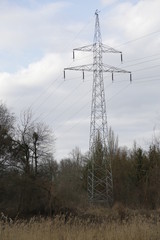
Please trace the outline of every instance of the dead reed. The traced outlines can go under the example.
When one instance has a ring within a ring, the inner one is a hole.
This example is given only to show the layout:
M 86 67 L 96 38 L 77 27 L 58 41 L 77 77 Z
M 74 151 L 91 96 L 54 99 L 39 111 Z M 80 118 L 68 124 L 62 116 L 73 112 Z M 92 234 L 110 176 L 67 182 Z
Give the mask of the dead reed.
M 100 223 L 92 221 L 89 218 L 84 220 L 77 217 L 69 217 L 66 223 L 65 216 L 57 216 L 53 219 L 49 218 L 48 219 L 40 218 L 39 219 L 33 218 L 28 221 L 24 221 L 18 220 L 13 223 L 1 222 L 0 225 L 0 239 L 3 240 L 136 240 L 160 240 L 160 223 L 159 218 L 155 223 L 153 218 L 147 218 L 144 216 L 135 216 L 129 221 L 124 219 L 123 221 L 114 221 L 110 222 L 104 221 Z

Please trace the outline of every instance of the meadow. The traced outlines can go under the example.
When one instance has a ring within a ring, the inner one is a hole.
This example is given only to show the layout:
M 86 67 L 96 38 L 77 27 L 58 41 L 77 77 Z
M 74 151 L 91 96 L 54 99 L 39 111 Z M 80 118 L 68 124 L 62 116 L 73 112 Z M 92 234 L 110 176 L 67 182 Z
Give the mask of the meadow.
M 85 218 L 77 216 L 69 216 L 66 221 L 66 216 L 55 216 L 54 218 L 50 218 L 34 217 L 29 220 L 20 220 L 18 219 L 13 222 L 7 222 L 5 223 L 1 221 L 0 226 L 0 239 L 3 240 L 160 240 L 160 224 L 159 213 L 155 219 L 155 214 L 150 213 L 150 216 L 146 216 L 145 214 L 134 214 L 128 217 L 127 215 L 122 219 L 118 212 L 118 216 L 114 215 L 103 218 L 102 219 L 102 215 L 96 218 L 90 217 Z

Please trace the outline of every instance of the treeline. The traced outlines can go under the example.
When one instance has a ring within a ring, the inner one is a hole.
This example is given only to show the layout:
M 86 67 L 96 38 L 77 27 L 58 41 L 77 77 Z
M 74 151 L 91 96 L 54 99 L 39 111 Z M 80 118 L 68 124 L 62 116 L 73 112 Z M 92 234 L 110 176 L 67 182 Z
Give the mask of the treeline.
M 0 104 L 0 211 L 10 216 L 17 216 L 15 215 L 25 216 L 39 214 L 43 214 L 45 215 L 52 214 L 60 209 L 67 207 L 71 208 L 75 204 L 81 201 L 81 198 L 86 199 L 86 192 L 83 186 L 83 172 L 84 164 L 82 164 L 82 158 L 79 149 L 72 151 L 70 158 L 62 160 L 59 164 L 54 158 L 55 138 L 51 129 L 43 123 L 34 120 L 33 116 L 30 110 L 23 112 L 20 117 L 20 120 L 17 121 L 14 115 L 7 108 L 4 104 Z
M 19 216 L 29 216 L 38 214 L 45 215 L 51 215 L 66 208 L 74 208 L 87 206 L 87 171 L 90 160 L 87 153 L 82 155 L 78 148 L 72 150 L 69 157 L 58 162 L 54 159 L 55 140 L 54 136 L 48 126 L 33 119 L 31 111 L 27 111 L 22 114 L 18 124 L 14 116 L 7 108 L 4 104 L 0 104 L 0 211 L 12 217 Z M 119 202 L 128 207 L 135 208 L 150 208 L 152 209 L 160 207 L 160 149 L 159 142 L 155 140 L 150 146 L 148 151 L 138 148 L 134 145 L 133 149 L 129 150 L 125 148 L 119 148 L 117 137 L 116 139 L 113 132 L 110 128 L 109 132 L 107 157 L 111 159 L 114 189 L 114 203 Z

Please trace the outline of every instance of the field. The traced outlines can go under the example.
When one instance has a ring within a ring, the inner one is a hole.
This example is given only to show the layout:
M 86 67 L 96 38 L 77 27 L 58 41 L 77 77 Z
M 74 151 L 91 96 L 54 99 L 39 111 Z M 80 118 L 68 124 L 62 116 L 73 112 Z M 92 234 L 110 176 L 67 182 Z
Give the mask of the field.
M 0 223 L 0 239 L 3 240 L 160 240 L 160 226 L 159 215 L 151 214 L 148 216 L 140 214 L 134 214 L 128 218 L 128 215 L 123 216 L 119 215 L 119 212 L 116 218 L 117 219 L 113 219 L 113 215 L 107 218 L 102 218 L 101 213 L 97 218 L 89 217 L 77 217 L 69 216 L 66 220 L 66 216 L 57 216 L 53 218 L 47 218 L 45 219 L 41 217 L 37 218 L 32 218 L 29 220 L 17 220 L 12 223 L 8 222 L 5 223 L 3 222 Z

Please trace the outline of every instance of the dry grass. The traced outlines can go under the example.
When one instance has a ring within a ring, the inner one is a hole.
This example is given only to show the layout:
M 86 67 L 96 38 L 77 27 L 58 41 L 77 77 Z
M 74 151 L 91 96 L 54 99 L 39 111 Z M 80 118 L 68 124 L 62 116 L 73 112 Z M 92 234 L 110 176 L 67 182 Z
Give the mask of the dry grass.
M 52 219 L 42 219 L 44 218 L 37 219 L 33 218 L 28 222 L 19 220 L 12 224 L 5 223 L 5 224 L 1 222 L 0 227 L 0 239 L 3 240 L 136 240 L 160 240 L 160 222 L 158 221 L 154 222 L 152 218 L 148 218 L 141 216 L 135 216 L 129 221 L 124 220 L 123 222 L 114 221 L 110 222 L 104 221 L 100 223 L 94 223 L 89 219 L 69 218 L 65 224 L 65 218 L 57 216 L 56 218 Z

